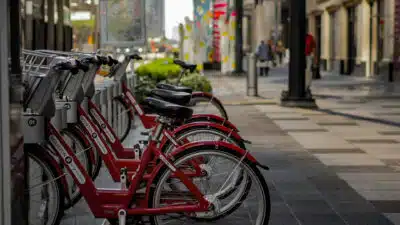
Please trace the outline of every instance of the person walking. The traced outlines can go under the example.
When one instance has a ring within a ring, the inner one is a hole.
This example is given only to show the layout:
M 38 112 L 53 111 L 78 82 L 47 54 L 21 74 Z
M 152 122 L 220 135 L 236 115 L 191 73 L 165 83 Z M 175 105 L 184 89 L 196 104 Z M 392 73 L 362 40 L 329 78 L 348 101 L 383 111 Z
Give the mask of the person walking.
M 268 40 L 269 55 L 268 59 L 269 57 L 269 64 L 272 64 L 273 67 L 276 67 L 276 60 L 275 62 L 276 58 L 275 56 L 276 52 L 276 46 L 274 46 L 274 43 L 272 39 Z
M 312 77 L 312 70 L 314 66 L 317 62 L 315 61 L 317 60 L 316 53 L 316 45 L 315 40 L 312 34 L 308 33 L 306 36 L 305 50 L 306 60 L 306 72 L 305 70 L 306 75 L 306 79 L 305 84 L 306 90 L 308 93 L 311 85 Z
M 278 64 L 281 65 L 283 64 L 283 59 L 285 51 L 285 49 L 283 45 L 283 43 L 280 39 L 277 43 L 276 51 L 278 56 Z
M 269 72 L 269 65 L 268 65 L 270 53 L 271 51 L 270 47 L 263 41 L 261 41 L 261 42 L 257 49 L 256 55 L 258 60 L 257 65 L 257 66 L 259 69 L 259 75 L 262 76 L 267 76 Z

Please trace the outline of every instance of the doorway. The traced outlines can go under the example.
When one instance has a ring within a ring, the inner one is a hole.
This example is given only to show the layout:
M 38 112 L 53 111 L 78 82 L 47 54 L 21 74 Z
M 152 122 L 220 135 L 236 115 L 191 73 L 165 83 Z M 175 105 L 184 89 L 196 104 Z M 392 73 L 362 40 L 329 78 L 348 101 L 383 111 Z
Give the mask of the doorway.
M 347 40 L 348 38 L 347 53 L 347 67 L 345 73 L 346 75 L 350 75 L 354 72 L 356 63 L 357 51 L 357 43 L 356 36 L 357 38 L 356 31 L 357 27 L 356 25 L 357 23 L 356 8 L 357 7 L 354 6 L 347 8 L 348 21 Z
M 384 57 L 384 52 L 385 44 L 384 46 L 385 32 L 385 27 L 384 29 L 385 23 L 385 0 L 378 0 L 377 3 L 377 32 L 377 58 L 375 64 L 375 74 L 380 74 L 380 70 L 379 72 L 380 67 L 378 66 L 381 61 L 382 63 L 382 61 Z
M 326 69 L 326 63 L 323 63 L 321 60 L 321 37 L 322 23 L 322 19 L 321 15 L 317 15 L 315 18 L 316 28 L 315 26 L 316 44 L 316 53 L 317 61 L 320 67 L 321 66 L 325 71 Z

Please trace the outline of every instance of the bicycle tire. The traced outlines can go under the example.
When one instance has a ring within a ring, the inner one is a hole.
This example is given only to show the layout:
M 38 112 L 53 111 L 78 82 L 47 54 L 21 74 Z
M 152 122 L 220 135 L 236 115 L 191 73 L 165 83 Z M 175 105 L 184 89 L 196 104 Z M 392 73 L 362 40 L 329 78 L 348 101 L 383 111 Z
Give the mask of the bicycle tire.
M 228 120 L 228 114 L 225 108 L 220 101 L 216 100 L 215 97 L 207 96 L 208 95 L 198 96 L 193 96 L 192 94 L 192 98 L 189 104 L 191 105 L 189 106 L 194 106 L 199 103 L 202 102 L 211 103 L 218 111 L 221 117 L 222 117 Z
M 52 156 L 47 156 L 45 155 L 47 150 L 41 146 L 39 145 L 31 145 L 28 147 L 24 147 L 24 153 L 27 154 L 28 158 L 30 158 L 37 162 L 46 170 L 50 172 L 53 179 L 56 183 L 56 188 L 57 186 L 56 193 L 58 200 L 56 215 L 54 221 L 50 224 L 48 225 L 59 225 L 64 214 L 64 191 L 62 182 L 58 179 L 61 175 L 62 176 L 52 164 L 50 161 L 51 157 Z
M 85 145 L 85 143 L 79 135 L 75 135 L 74 133 L 69 131 L 68 129 L 65 129 L 60 132 L 62 136 L 63 135 L 66 135 L 73 140 L 74 145 L 77 145 L 78 149 L 73 147 L 71 148 L 74 152 L 76 154 L 80 153 L 74 151 L 77 150 L 81 150 L 85 151 L 84 153 L 86 160 L 85 159 L 86 163 L 83 166 L 91 177 L 93 170 L 92 168 L 94 163 L 91 158 L 92 158 L 89 151 L 86 151 L 86 149 L 91 148 Z M 66 210 L 74 206 L 83 197 L 78 188 L 76 195 L 70 195 L 70 201 L 65 202 L 64 206 L 64 210 Z
M 264 200 L 266 203 L 266 208 L 264 214 L 265 216 L 262 225 L 268 225 L 271 209 L 271 204 L 269 190 L 266 182 L 263 176 L 255 164 L 251 162 L 246 159 L 245 158 L 242 162 L 253 174 L 258 180 L 259 186 L 262 191 L 264 195 Z M 203 146 L 199 148 L 191 148 L 186 150 L 175 156 L 174 164 L 180 162 L 178 161 L 186 157 L 190 157 L 191 154 L 195 154 L 203 151 L 208 153 L 215 152 L 215 154 L 225 154 L 240 160 L 242 157 L 241 155 L 235 152 L 230 151 L 223 147 L 217 150 L 213 149 L 208 146 Z M 148 202 L 148 206 L 151 208 L 157 207 L 155 202 L 157 197 L 156 195 L 157 189 L 161 186 L 159 183 L 170 170 L 165 164 L 159 171 L 150 187 L 149 194 Z M 212 219 L 214 221 L 221 219 L 221 218 L 231 214 L 233 212 L 241 205 L 240 200 L 235 206 L 222 214 Z M 150 223 L 153 225 L 159 225 L 156 218 L 156 214 L 155 216 L 150 216 Z M 212 221 L 209 219 L 197 218 L 194 220 L 207 221 Z M 243 193 L 245 195 L 238 197 L 241 199 L 246 198 L 248 193 Z
M 133 108 L 127 104 L 124 100 L 122 96 L 118 96 L 113 98 L 113 102 L 112 106 L 115 107 L 118 105 L 123 108 L 124 112 L 122 112 L 128 114 L 124 116 L 129 119 L 125 122 L 127 122 L 126 127 L 121 134 L 122 135 L 119 135 L 117 130 L 113 127 L 115 134 L 116 132 L 117 137 L 121 142 L 122 143 L 127 137 L 132 127 L 132 123 L 134 119 L 133 115 L 134 114 L 129 111 Z M 115 116 L 121 116 L 119 115 L 113 115 L 113 119 L 115 119 Z M 110 123 L 113 124 L 113 121 Z

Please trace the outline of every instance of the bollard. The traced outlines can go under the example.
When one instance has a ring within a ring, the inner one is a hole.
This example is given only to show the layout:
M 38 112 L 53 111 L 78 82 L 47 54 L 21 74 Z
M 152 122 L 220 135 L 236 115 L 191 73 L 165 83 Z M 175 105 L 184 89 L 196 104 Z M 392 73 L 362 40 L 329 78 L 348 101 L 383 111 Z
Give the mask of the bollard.
M 257 61 L 256 56 L 254 53 L 250 53 L 248 56 L 248 62 L 247 81 L 246 85 L 247 91 L 247 96 L 258 96 L 258 74 L 256 64 Z

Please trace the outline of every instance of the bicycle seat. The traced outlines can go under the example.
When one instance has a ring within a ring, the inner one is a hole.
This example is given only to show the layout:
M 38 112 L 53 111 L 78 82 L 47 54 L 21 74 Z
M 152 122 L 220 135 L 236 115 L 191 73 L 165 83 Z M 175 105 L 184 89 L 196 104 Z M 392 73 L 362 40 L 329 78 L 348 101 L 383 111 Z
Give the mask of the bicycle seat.
M 155 97 L 168 102 L 180 105 L 186 105 L 190 102 L 191 98 L 191 94 L 183 92 L 176 92 L 168 90 L 162 89 L 152 89 L 150 95 L 153 97 Z
M 178 105 L 171 103 L 158 99 L 150 97 L 148 97 L 144 100 L 144 104 L 148 105 L 152 110 L 152 111 L 156 114 L 170 118 L 177 119 L 188 119 L 192 116 L 193 112 L 194 111 L 190 108 L 183 106 Z
M 183 86 L 181 86 L 173 85 L 169 84 L 160 83 L 156 85 L 157 88 L 162 89 L 178 92 L 185 92 L 191 94 L 192 92 L 192 88 Z
M 197 66 L 196 64 L 189 64 L 181 60 L 176 59 L 172 62 L 177 65 L 178 65 L 182 68 L 188 70 L 193 73 L 196 70 Z

